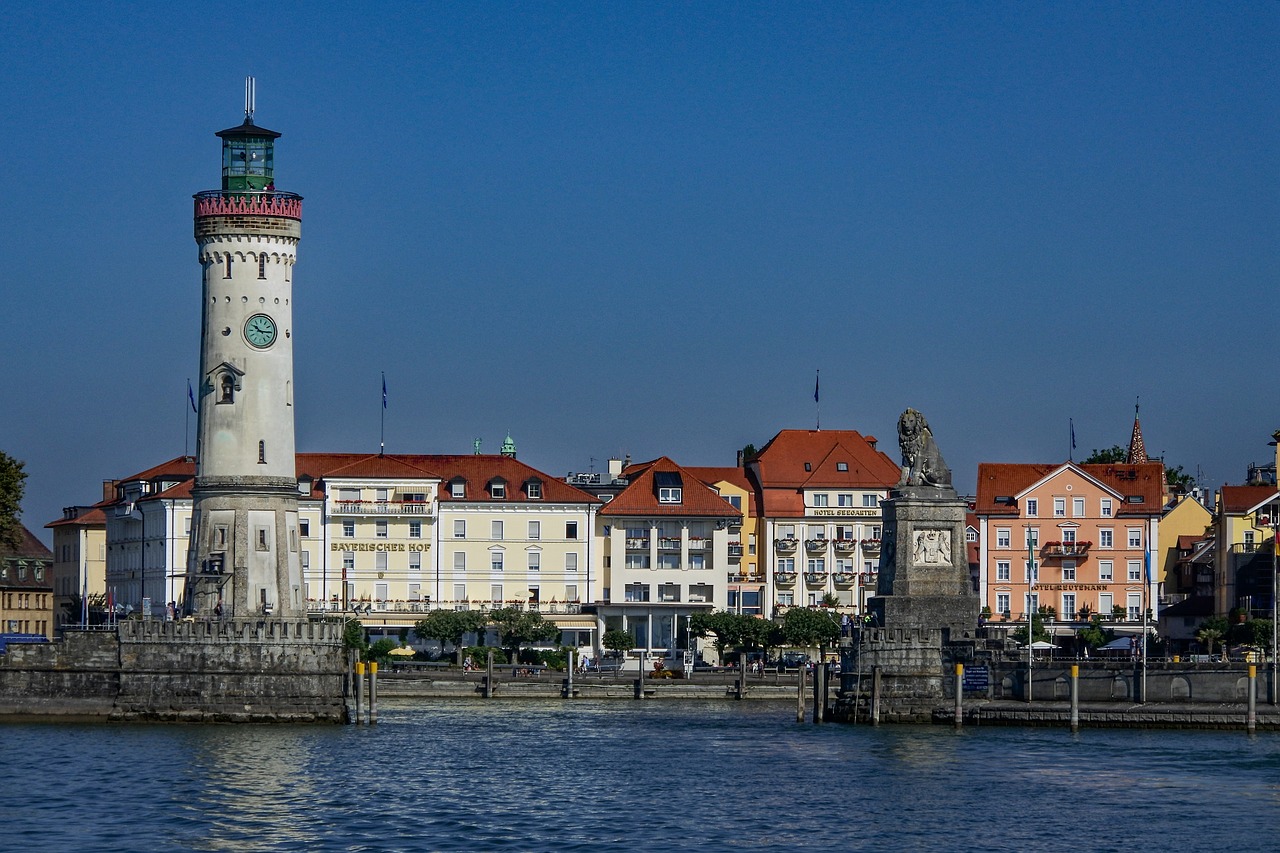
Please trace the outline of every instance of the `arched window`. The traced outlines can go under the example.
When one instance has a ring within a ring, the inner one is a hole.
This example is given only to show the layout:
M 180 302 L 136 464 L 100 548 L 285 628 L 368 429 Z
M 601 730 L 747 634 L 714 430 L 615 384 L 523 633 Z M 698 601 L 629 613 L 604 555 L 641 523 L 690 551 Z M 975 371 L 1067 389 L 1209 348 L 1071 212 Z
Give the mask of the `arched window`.
M 265 253 L 259 253 L 258 260 L 258 279 L 266 279 L 266 257 Z
M 220 381 L 221 395 L 218 401 L 221 404 L 225 403 L 229 404 L 234 402 L 235 378 L 230 372 L 221 374 Z
M 230 254 L 227 254 L 225 258 L 224 278 L 229 280 L 232 276 L 232 259 Z
M 259 464 L 265 464 L 265 441 L 259 441 L 258 446 Z

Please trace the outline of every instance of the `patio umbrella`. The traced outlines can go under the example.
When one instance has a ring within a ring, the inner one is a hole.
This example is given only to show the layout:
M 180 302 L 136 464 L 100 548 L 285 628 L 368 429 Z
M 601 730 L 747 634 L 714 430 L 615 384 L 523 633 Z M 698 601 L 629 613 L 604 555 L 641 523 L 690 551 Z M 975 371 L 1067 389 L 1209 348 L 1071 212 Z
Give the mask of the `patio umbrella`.
M 397 656 L 413 656 L 417 653 L 415 650 L 409 647 L 399 647 L 390 650 L 387 654 Z

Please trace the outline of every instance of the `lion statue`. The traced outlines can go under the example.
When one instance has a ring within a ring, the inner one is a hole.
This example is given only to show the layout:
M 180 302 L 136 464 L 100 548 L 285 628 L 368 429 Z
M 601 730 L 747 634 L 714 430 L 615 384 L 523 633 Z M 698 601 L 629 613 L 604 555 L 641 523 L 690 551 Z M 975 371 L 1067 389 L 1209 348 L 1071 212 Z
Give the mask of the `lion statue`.
M 949 487 L 952 483 L 951 473 L 939 451 L 927 422 L 922 414 L 909 407 L 900 417 L 898 425 L 899 443 L 902 455 L 902 476 L 898 486 L 922 486 Z

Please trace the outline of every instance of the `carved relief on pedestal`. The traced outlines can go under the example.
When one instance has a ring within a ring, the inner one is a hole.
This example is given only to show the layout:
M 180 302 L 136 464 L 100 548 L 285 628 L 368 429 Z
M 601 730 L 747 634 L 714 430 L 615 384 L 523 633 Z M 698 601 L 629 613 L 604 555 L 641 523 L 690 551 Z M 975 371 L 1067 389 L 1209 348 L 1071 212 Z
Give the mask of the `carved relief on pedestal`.
M 951 531 L 946 529 L 918 529 L 913 532 L 912 546 L 912 560 L 916 565 L 929 566 L 952 566 L 951 543 Z

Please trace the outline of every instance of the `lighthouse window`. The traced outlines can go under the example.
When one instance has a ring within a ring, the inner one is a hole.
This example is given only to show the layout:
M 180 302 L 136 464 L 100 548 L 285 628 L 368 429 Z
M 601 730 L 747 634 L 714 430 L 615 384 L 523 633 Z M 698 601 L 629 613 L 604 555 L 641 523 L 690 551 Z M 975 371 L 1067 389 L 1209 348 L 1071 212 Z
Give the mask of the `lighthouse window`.
M 265 254 L 260 253 L 258 259 L 258 279 L 266 279 L 266 258 Z
M 218 403 L 234 403 L 234 389 L 235 381 L 233 376 L 229 373 L 225 373 L 220 376 L 221 395 Z
M 258 446 L 258 457 L 259 455 L 258 464 L 265 464 L 265 441 L 259 441 Z
M 225 258 L 224 275 L 224 279 L 230 279 L 232 276 L 232 257 L 228 254 Z

